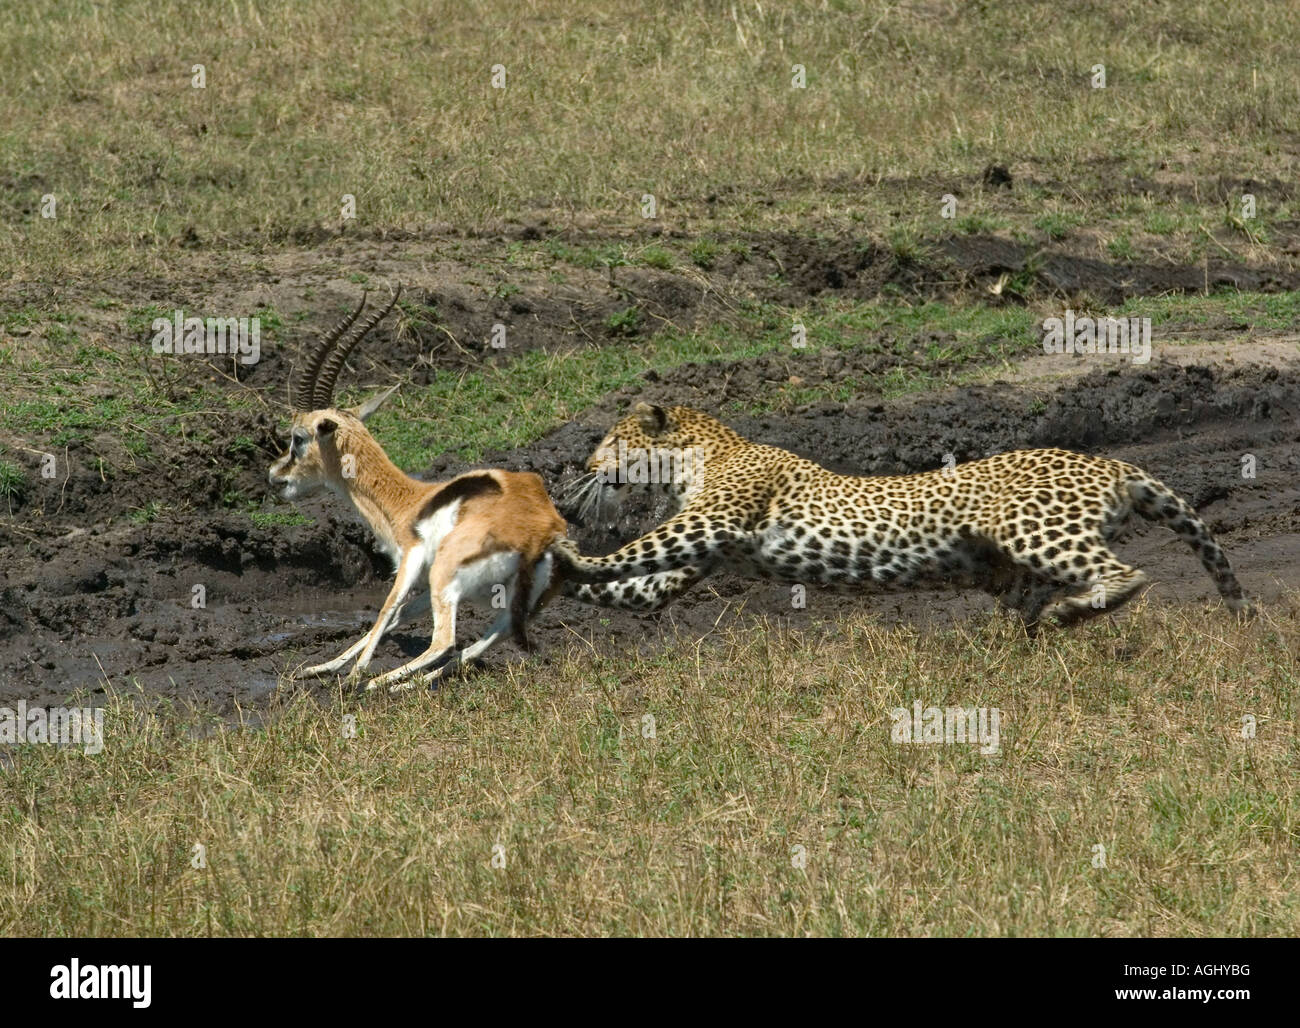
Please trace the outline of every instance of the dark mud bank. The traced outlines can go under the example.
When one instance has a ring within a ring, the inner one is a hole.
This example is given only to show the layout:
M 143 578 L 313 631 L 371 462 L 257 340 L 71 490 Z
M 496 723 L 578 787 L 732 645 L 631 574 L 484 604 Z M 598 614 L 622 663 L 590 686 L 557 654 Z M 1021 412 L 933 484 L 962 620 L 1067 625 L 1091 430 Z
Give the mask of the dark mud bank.
M 328 500 L 303 507 L 313 525 L 258 527 L 239 511 L 202 512 L 184 519 L 100 524 L 88 508 L 62 537 L 46 537 L 18 523 L 0 529 L 7 560 L 0 586 L 0 698 L 52 703 L 79 691 L 97 695 L 107 686 L 189 699 L 222 710 L 267 699 L 284 667 L 330 656 L 367 627 L 386 588 L 387 568 L 360 525 Z M 1049 387 L 994 384 L 886 403 L 877 400 L 809 406 L 790 414 L 727 418 L 740 431 L 846 471 L 889 474 L 937 468 L 949 453 L 962 461 L 1009 448 L 1053 445 L 1123 457 L 1159 475 L 1196 505 L 1221 537 L 1248 590 L 1266 601 L 1300 581 L 1300 371 L 1254 366 L 1236 368 L 1156 364 L 1103 370 Z M 720 576 L 664 612 L 643 615 L 591 609 L 561 599 L 539 617 L 532 634 L 539 650 L 528 666 L 544 675 L 548 653 L 577 633 L 615 651 L 669 645 L 671 632 L 706 635 L 720 618 L 768 616 L 800 625 L 855 607 L 911 624 L 942 622 L 990 605 L 979 594 L 879 593 L 854 597 L 810 591 L 806 610 L 790 610 L 788 587 Z M 555 489 L 575 474 L 616 412 L 634 398 L 719 409 L 756 391 L 772 372 L 759 360 L 720 369 L 687 366 L 637 383 L 525 450 L 490 455 L 486 463 L 539 471 Z M 1213 597 L 1212 586 L 1191 555 L 1167 533 L 1141 527 L 1123 550 L 1152 575 L 1158 596 L 1189 603 Z M 608 550 L 650 526 L 662 512 L 632 504 L 613 523 L 573 526 L 585 550 Z M 415 625 L 380 647 L 380 670 L 426 646 L 427 625 Z M 445 457 L 428 469 L 426 477 L 444 477 L 465 467 Z M 520 655 L 503 645 L 491 661 L 518 660 Z M 467 635 L 482 623 L 471 615 L 462 629 Z M 1254 478 L 1243 474 L 1245 455 L 1253 458 Z M 201 586 L 204 607 L 192 605 Z

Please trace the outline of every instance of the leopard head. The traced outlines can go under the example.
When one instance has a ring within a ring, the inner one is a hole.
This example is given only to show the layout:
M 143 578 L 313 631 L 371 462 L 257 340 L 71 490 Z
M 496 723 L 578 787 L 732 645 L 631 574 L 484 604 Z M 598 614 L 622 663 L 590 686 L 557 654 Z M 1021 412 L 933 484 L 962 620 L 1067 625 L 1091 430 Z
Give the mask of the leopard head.
M 743 440 L 711 416 L 685 406 L 664 407 L 640 402 L 610 429 L 587 462 L 586 472 L 565 495 L 569 505 L 577 510 L 579 518 L 597 508 L 622 501 L 634 489 L 667 496 L 675 508 L 680 510 L 707 479 L 709 462 Z

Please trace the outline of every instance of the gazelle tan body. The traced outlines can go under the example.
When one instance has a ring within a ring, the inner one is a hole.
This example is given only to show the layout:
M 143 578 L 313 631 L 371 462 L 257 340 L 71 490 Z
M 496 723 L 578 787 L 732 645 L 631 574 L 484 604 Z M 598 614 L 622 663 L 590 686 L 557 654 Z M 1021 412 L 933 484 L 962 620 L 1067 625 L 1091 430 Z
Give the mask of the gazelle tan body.
M 369 318 L 352 336 L 343 337 L 366 304 L 328 333 L 299 372 L 291 401 L 295 410 L 290 446 L 269 469 L 269 482 L 286 499 L 295 500 L 327 488 L 348 499 L 396 566 L 396 579 L 371 630 L 334 660 L 299 671 L 299 677 L 336 672 L 355 658 L 354 677 L 367 668 L 379 640 L 402 619 L 433 609 L 434 625 L 430 647 L 413 660 L 368 682 L 368 690 L 387 684 L 392 692 L 409 687 L 411 675 L 431 668 L 435 676 L 476 657 L 509 633 L 526 646 L 526 618 L 553 592 L 550 547 L 568 528 L 550 501 L 541 478 L 533 473 L 487 470 L 470 472 L 444 482 L 427 483 L 407 475 L 394 465 L 362 423 L 391 394 L 391 390 L 352 410 L 332 407 L 333 384 L 348 353 L 396 302 L 396 294 L 388 307 Z M 464 601 L 479 603 L 501 611 L 483 638 L 458 653 L 455 648 L 457 608 Z

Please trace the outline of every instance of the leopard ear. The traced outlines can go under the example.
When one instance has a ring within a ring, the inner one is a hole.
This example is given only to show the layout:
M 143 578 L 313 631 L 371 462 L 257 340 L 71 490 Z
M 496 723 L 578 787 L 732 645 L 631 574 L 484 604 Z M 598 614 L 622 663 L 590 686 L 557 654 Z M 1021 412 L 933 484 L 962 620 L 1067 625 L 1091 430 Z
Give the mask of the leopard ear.
M 667 425 L 668 420 L 667 413 L 662 407 L 639 401 L 632 410 L 644 432 L 652 436 L 661 433 Z

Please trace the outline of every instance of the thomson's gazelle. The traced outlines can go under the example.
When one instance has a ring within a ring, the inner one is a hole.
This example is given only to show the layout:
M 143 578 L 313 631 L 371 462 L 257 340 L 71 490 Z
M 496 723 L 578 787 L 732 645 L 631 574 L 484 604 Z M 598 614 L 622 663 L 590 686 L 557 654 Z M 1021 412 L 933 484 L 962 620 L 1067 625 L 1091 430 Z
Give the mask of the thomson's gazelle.
M 336 378 L 349 354 L 397 303 L 400 286 L 390 302 L 354 328 L 367 299 L 301 356 L 289 390 L 293 417 L 290 446 L 269 469 L 269 482 L 289 501 L 328 488 L 348 499 L 396 565 L 396 579 L 371 630 L 335 659 L 300 671 L 297 677 L 335 672 L 355 658 L 354 678 L 367 667 L 379 641 L 403 614 L 403 604 L 412 589 L 420 597 L 404 610 L 408 617 L 433 607 L 434 623 L 431 646 L 417 658 L 368 682 L 367 689 L 389 684 L 391 692 L 409 687 L 408 676 L 433 667 L 432 678 L 476 657 L 509 633 L 526 646 L 526 619 L 549 594 L 553 567 L 547 547 L 565 536 L 567 527 L 550 500 L 538 474 L 489 470 L 470 472 L 444 482 L 428 483 L 406 475 L 394 465 L 362 424 L 393 391 L 382 393 L 354 409 L 332 407 Z M 463 600 L 499 608 L 499 616 L 482 639 L 456 653 L 456 609 Z

